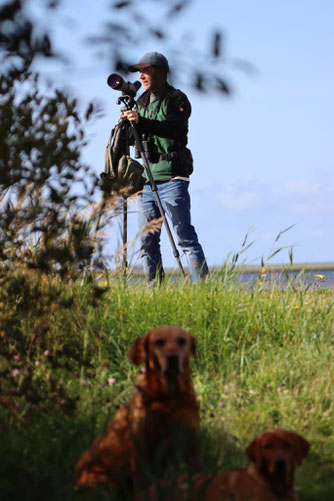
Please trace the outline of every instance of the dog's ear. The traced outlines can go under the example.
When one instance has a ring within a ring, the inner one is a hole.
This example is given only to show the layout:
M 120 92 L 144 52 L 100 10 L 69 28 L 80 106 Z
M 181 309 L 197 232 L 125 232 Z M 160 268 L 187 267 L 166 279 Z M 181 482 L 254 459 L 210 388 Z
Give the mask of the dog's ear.
M 249 459 L 254 463 L 257 469 L 259 469 L 261 465 L 262 461 L 261 442 L 261 440 L 262 434 L 256 436 L 246 449 L 246 454 Z
M 292 439 L 293 443 L 293 448 L 295 456 L 296 462 L 300 465 L 309 452 L 310 446 L 309 442 L 298 434 L 292 431 L 288 431 Z
M 129 356 L 131 360 L 135 365 L 139 365 L 146 360 L 147 356 L 148 340 L 149 333 L 148 333 L 135 340 L 131 347 L 129 352 Z
M 190 345 L 191 353 L 196 359 L 197 355 L 197 342 L 196 338 L 192 335 L 190 335 Z

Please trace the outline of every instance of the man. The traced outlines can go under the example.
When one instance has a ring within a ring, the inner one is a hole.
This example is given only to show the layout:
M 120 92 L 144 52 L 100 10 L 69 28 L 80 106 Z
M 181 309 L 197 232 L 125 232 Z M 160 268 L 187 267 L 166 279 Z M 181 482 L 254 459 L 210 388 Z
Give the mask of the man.
M 192 158 L 190 150 L 186 148 L 188 128 L 188 119 L 191 113 L 191 106 L 185 94 L 169 85 L 167 81 L 167 74 L 169 70 L 168 60 L 161 54 L 154 51 L 143 56 L 139 62 L 128 69 L 133 72 L 140 71 L 139 75 L 145 91 L 137 101 L 137 110 L 131 110 L 123 112 L 122 117 L 137 124 L 139 134 L 143 139 L 143 145 L 148 157 L 150 168 L 158 190 L 158 194 L 166 214 L 170 218 L 179 244 L 187 258 L 191 276 L 195 282 L 203 278 L 208 274 L 208 269 L 203 251 L 194 228 L 191 224 L 190 209 L 190 197 L 188 192 L 189 178 L 192 171 Z M 141 248 L 144 270 L 150 280 L 154 279 L 158 274 L 160 281 L 163 276 L 163 268 L 160 249 L 160 227 L 158 231 L 143 233 L 141 239 Z M 151 221 L 160 217 L 154 194 L 147 179 L 140 201 L 140 214 L 139 219 L 140 227 L 144 227 Z

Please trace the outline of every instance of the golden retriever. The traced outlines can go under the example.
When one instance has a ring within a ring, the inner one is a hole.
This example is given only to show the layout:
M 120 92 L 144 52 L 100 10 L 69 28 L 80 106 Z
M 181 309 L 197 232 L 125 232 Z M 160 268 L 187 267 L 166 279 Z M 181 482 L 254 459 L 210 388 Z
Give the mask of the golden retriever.
M 308 441 L 293 431 L 277 428 L 257 435 L 246 450 L 246 454 L 251 461 L 250 465 L 245 469 L 219 473 L 213 476 L 211 480 L 200 479 L 197 484 L 197 489 L 203 488 L 205 481 L 208 486 L 202 499 L 206 501 L 225 501 L 229 500 L 244 501 L 298 501 L 294 486 L 294 473 L 296 464 L 300 465 L 308 453 L 310 447 Z
M 90 448 L 83 453 L 75 468 L 76 489 L 106 483 L 119 490 L 123 487 L 131 491 L 135 490 L 140 491 L 146 484 L 144 470 L 148 464 L 152 464 L 162 455 L 167 462 L 173 457 L 172 438 L 174 431 L 178 431 L 187 441 L 185 448 L 185 460 L 190 462 L 196 455 L 196 444 L 199 427 L 199 407 L 191 380 L 189 361 L 191 355 L 196 356 L 196 338 L 178 326 L 161 326 L 153 329 L 135 341 L 130 350 L 130 358 L 135 365 L 145 362 L 145 370 L 138 377 L 130 400 L 120 409 L 109 423 L 105 433 L 96 438 Z
M 236 470 L 214 474 L 199 474 L 192 478 L 179 477 L 176 488 L 172 486 L 165 489 L 164 501 L 298 501 L 294 486 L 294 472 L 296 464 L 301 464 L 309 450 L 309 442 L 295 432 L 277 428 L 267 431 L 256 436 L 246 450 L 247 455 L 251 461 L 250 465 L 245 469 Z M 158 501 L 157 489 L 152 486 L 150 501 Z

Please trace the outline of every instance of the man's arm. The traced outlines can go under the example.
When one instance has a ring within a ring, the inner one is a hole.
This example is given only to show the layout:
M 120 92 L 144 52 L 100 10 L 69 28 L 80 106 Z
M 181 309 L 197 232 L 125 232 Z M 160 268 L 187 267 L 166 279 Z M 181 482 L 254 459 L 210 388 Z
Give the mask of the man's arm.
M 169 103 L 166 116 L 164 120 L 160 121 L 139 116 L 138 127 L 141 133 L 174 139 L 178 138 L 184 131 L 185 123 L 188 119 L 191 113 L 191 106 L 185 95 L 182 94 L 178 95 Z
M 181 94 L 177 96 L 169 103 L 165 119 L 161 121 L 147 118 L 139 116 L 138 112 L 135 110 L 125 111 L 122 115 L 122 117 L 127 118 L 131 121 L 134 121 L 138 126 L 139 132 L 150 135 L 154 135 L 171 139 L 176 139 L 183 133 L 185 124 L 191 113 L 191 105 L 185 95 Z

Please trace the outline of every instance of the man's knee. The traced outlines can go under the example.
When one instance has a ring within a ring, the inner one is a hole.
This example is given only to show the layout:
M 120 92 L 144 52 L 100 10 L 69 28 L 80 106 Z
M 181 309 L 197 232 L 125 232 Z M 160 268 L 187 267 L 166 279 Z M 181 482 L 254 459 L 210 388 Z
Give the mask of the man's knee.
M 179 245 L 183 247 L 190 247 L 197 246 L 198 244 L 198 237 L 196 232 L 193 226 L 191 225 L 187 225 L 183 226 L 179 226 L 175 228 L 175 232 L 177 236 Z

